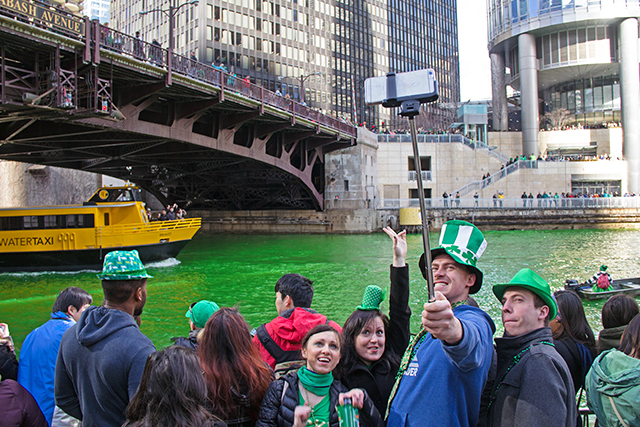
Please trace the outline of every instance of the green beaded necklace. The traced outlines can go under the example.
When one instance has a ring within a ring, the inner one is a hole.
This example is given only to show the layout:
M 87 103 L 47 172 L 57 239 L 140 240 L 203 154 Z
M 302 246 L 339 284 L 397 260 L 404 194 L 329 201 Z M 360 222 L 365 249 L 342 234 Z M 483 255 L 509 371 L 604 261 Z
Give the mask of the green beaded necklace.
M 541 344 L 550 346 L 555 347 L 553 343 L 546 341 L 540 341 L 540 342 L 530 345 L 525 348 L 520 352 L 514 356 L 511 365 L 507 369 L 503 375 L 502 375 L 494 392 L 487 407 L 487 411 L 491 407 L 497 397 L 498 392 L 501 386 L 503 381 L 506 377 L 509 372 L 515 367 L 517 363 L 521 360 L 525 353 L 531 349 L 532 345 L 536 345 Z

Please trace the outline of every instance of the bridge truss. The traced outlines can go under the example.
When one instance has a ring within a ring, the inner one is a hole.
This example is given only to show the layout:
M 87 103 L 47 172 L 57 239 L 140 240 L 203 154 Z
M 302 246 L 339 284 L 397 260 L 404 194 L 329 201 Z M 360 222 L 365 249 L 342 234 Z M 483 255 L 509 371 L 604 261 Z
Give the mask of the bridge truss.
M 169 60 L 167 51 L 108 29 L 93 21 L 79 21 L 80 34 L 49 27 L 39 19 L 21 16 L 0 6 L 0 159 L 69 168 L 104 174 L 131 181 L 146 189 L 164 203 L 175 202 L 187 208 L 234 210 L 323 208 L 324 176 L 324 153 L 355 145 L 355 128 L 270 92 L 262 87 L 235 79 L 221 70 L 175 55 Z M 117 48 L 113 43 L 114 36 L 120 41 Z

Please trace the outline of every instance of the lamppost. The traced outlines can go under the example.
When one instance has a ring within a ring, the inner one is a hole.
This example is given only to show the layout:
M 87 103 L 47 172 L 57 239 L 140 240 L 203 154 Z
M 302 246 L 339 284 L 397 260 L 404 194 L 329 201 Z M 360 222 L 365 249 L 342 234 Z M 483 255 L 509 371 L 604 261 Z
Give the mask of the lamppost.
M 320 72 L 315 72 L 317 73 L 312 73 L 304 75 L 301 75 L 297 77 L 290 77 L 296 79 L 300 81 L 301 98 L 301 102 L 305 104 L 305 101 L 304 82 L 312 76 L 321 75 L 323 74 Z M 278 79 L 281 80 L 285 78 L 287 78 L 290 76 L 279 76 Z
M 183 3 L 177 6 L 173 6 L 174 0 L 169 0 L 169 5 L 168 9 L 158 8 L 145 11 L 140 11 L 139 14 L 143 16 L 149 13 L 156 12 L 163 12 L 169 19 L 169 42 L 167 64 L 167 68 L 168 72 L 167 77 L 167 86 L 172 84 L 171 70 L 172 60 L 172 56 L 174 48 L 174 18 L 178 11 L 183 7 L 190 5 L 197 5 L 200 0 L 191 0 L 185 3 Z

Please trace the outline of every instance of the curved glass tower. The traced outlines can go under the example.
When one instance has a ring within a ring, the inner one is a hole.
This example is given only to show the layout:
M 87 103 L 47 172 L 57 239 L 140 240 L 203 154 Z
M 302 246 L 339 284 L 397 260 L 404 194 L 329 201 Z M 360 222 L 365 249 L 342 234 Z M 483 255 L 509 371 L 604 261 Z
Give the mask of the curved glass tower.
M 507 107 L 506 84 L 520 91 L 520 102 L 522 113 L 523 154 L 538 154 L 539 115 L 559 109 L 568 109 L 576 122 L 586 125 L 610 122 L 622 122 L 624 138 L 624 156 L 628 162 L 630 192 L 640 192 L 640 109 L 638 53 L 638 18 L 640 14 L 640 2 L 636 0 L 488 0 L 488 30 L 492 72 L 493 100 L 493 130 L 507 130 Z

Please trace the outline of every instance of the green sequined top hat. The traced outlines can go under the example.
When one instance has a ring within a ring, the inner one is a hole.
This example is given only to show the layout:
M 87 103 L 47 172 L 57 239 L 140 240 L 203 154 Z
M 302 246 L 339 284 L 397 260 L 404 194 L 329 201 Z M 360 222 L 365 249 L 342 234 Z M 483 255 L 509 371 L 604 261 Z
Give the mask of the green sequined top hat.
M 552 296 L 549 284 L 541 277 L 530 269 L 526 268 L 521 270 L 506 284 L 497 284 L 493 286 L 493 292 L 500 302 L 506 290 L 510 287 L 520 287 L 528 290 L 540 297 L 549 308 L 550 312 L 549 320 L 553 320 L 556 316 L 558 311 L 557 304 Z
M 197 328 L 203 328 L 208 320 L 215 312 L 219 310 L 219 306 L 214 302 L 205 300 L 200 301 L 192 304 L 187 312 L 186 311 L 185 317 L 189 318 Z
M 478 260 L 482 255 L 487 247 L 487 243 L 479 229 L 474 225 L 468 222 L 460 220 L 452 220 L 444 223 L 440 233 L 439 246 L 431 250 L 431 254 L 432 260 L 439 255 L 447 254 L 453 258 L 456 262 L 469 267 L 475 273 L 476 277 L 475 284 L 469 289 L 469 294 L 477 293 L 481 287 L 483 279 L 483 273 L 476 266 Z M 420 270 L 426 280 L 424 253 L 422 254 L 419 262 Z
M 385 292 L 379 287 L 374 285 L 370 285 L 366 287 L 365 292 L 363 296 L 362 305 L 357 306 L 357 310 L 362 310 L 366 311 L 373 310 L 380 310 L 380 305 L 385 297 Z
M 98 279 L 103 280 L 136 280 L 148 278 L 153 278 L 147 272 L 139 257 L 139 253 L 136 249 L 131 251 L 113 251 L 108 253 L 104 258 L 103 269 L 102 273 L 97 275 Z
M 608 267 L 606 265 L 602 265 L 600 268 L 600 271 L 606 271 Z

